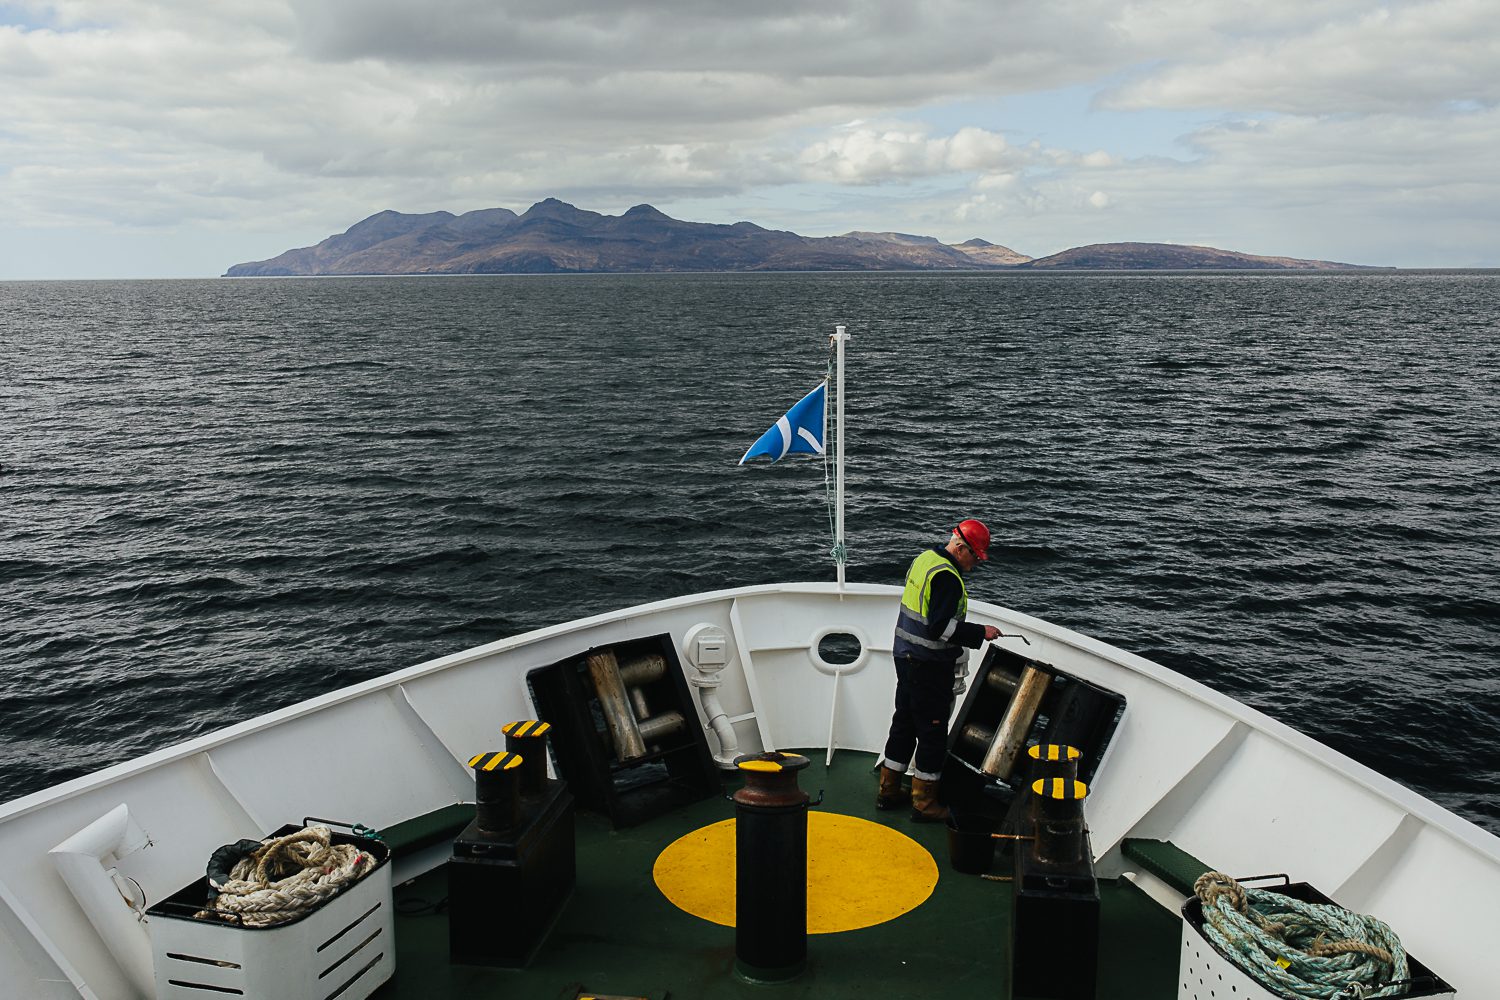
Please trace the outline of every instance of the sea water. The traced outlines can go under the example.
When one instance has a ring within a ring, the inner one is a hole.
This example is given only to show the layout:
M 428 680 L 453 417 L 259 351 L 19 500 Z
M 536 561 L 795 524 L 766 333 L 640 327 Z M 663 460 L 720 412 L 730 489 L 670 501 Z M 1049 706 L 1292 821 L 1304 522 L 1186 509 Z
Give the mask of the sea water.
M 898 584 L 911 557 L 966 516 L 989 522 L 993 558 L 969 583 L 974 596 L 1051 620 L 1157 661 L 1238 698 L 1500 833 L 1500 273 L 1342 273 L 568 276 L 0 283 L 0 799 L 7 799 L 357 681 L 538 626 L 683 593 L 774 581 L 832 579 L 826 468 L 816 457 L 736 466 L 747 446 L 825 374 L 834 324 L 848 325 L 846 470 L 849 579 Z

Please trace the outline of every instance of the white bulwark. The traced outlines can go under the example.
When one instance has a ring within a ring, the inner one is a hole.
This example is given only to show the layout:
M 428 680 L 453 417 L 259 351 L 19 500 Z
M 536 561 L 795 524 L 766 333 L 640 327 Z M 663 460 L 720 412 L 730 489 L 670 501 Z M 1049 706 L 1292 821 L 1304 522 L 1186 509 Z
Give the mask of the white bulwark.
M 593 648 L 645 636 L 669 634 L 691 681 L 710 748 L 720 753 L 825 746 L 879 752 L 895 687 L 889 645 L 900 589 L 840 582 L 761 586 L 689 596 L 550 627 L 430 661 L 278 711 L 0 806 L 0 978 L 5 995 L 32 998 L 128 998 L 142 995 L 131 954 L 150 956 L 149 928 L 140 926 L 138 954 L 125 927 L 114 944 L 71 890 L 49 852 L 123 805 L 148 843 L 103 853 L 97 871 L 129 922 L 148 920 L 143 911 L 202 875 L 207 857 L 219 845 L 261 835 L 304 816 L 342 818 L 381 829 L 474 796 L 465 760 L 493 740 L 497 720 L 535 717 L 525 674 Z M 969 619 L 1027 637 L 996 643 L 1124 696 L 1127 707 L 1096 775 L 1085 807 L 1100 876 L 1128 876 L 1169 906 L 1181 899 L 1145 874 L 1129 873 L 1120 848 L 1126 838 L 1165 839 L 1222 871 L 1243 874 L 1275 871 L 1317 886 L 1344 906 L 1385 919 L 1424 962 L 1471 1000 L 1495 995 L 1500 919 L 1500 840 L 1414 792 L 1241 704 L 1147 660 L 1013 610 L 974 602 Z M 818 652 L 821 639 L 833 632 L 855 635 L 863 647 L 851 663 L 831 664 Z M 437 864 L 441 854 L 392 868 L 397 882 L 418 874 L 411 864 Z

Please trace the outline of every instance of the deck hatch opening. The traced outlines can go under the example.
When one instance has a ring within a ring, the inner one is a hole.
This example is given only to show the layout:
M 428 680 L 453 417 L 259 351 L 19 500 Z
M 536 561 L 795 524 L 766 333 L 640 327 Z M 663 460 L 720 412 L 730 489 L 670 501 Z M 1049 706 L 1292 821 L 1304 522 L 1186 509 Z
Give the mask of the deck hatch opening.
M 355 920 L 320 945 L 316 950 L 321 953 L 380 909 L 381 904 L 377 903 Z
M 319 974 L 318 978 L 323 979 L 332 973 L 340 966 L 355 956 L 381 933 L 381 928 L 377 928 L 350 951 Z
M 214 966 L 219 968 L 238 969 L 243 968 L 240 964 L 224 960 L 167 952 L 166 957 L 172 959 L 188 962 Z
M 359 970 L 347 981 L 332 993 L 328 994 L 325 1000 L 333 1000 L 344 993 L 371 969 L 385 957 L 383 952 L 378 954 Z
M 167 984 L 185 989 L 201 990 L 214 993 L 234 995 L 245 995 L 241 989 L 175 980 L 169 980 Z

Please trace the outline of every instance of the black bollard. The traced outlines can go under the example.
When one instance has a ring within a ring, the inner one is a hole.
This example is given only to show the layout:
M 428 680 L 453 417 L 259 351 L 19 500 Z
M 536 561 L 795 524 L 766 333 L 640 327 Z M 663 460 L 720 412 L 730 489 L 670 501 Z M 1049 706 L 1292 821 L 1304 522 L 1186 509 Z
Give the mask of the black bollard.
M 1031 777 L 1047 779 L 1057 777 L 1072 780 L 1077 778 L 1079 762 L 1081 754 L 1079 750 L 1071 746 L 1059 744 L 1036 744 L 1028 747 L 1027 753 L 1032 763 Z
M 506 750 L 475 755 L 468 763 L 474 769 L 476 781 L 476 820 L 479 831 L 490 834 L 504 833 L 516 827 L 519 817 L 519 783 L 522 757 Z
M 1088 793 L 1087 785 L 1081 781 L 1058 777 L 1038 779 L 1032 783 L 1032 792 L 1041 799 L 1036 828 L 1035 855 L 1038 861 L 1047 864 L 1073 865 L 1079 862 L 1084 854 L 1085 834 L 1083 802 Z
M 542 794 L 545 789 L 547 778 L 547 737 L 551 727 L 549 723 L 535 720 L 524 720 L 507 723 L 502 729 L 506 744 L 506 750 L 521 757 L 520 778 L 520 795 L 525 796 L 536 796 Z
M 521 781 L 527 760 L 511 751 L 490 751 L 468 760 L 476 775 L 476 818 L 453 840 L 453 852 L 447 864 L 449 953 L 452 963 L 520 968 L 529 964 L 548 937 L 572 893 L 576 880 L 573 798 L 562 781 L 549 781 L 543 794 L 522 799 Z
M 811 764 L 805 756 L 769 752 L 738 757 L 735 762 L 746 782 L 733 796 L 736 807 L 737 891 L 735 972 L 743 979 L 757 984 L 791 981 L 807 967 L 807 813 L 810 798 L 798 787 L 796 772 Z

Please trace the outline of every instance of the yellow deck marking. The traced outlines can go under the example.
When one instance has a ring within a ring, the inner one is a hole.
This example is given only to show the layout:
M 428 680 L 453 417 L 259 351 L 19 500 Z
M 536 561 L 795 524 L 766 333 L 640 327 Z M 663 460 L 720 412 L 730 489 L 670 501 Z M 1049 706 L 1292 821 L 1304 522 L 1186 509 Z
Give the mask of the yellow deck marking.
M 883 923 L 917 907 L 930 896 L 938 881 L 938 866 L 930 853 L 906 835 L 873 822 L 841 814 L 813 811 L 808 813 L 808 932 L 814 934 L 848 931 Z M 693 915 L 728 928 L 735 925 L 736 869 L 735 821 L 730 819 L 695 830 L 672 843 L 658 856 L 652 873 L 657 886 L 671 903 Z

